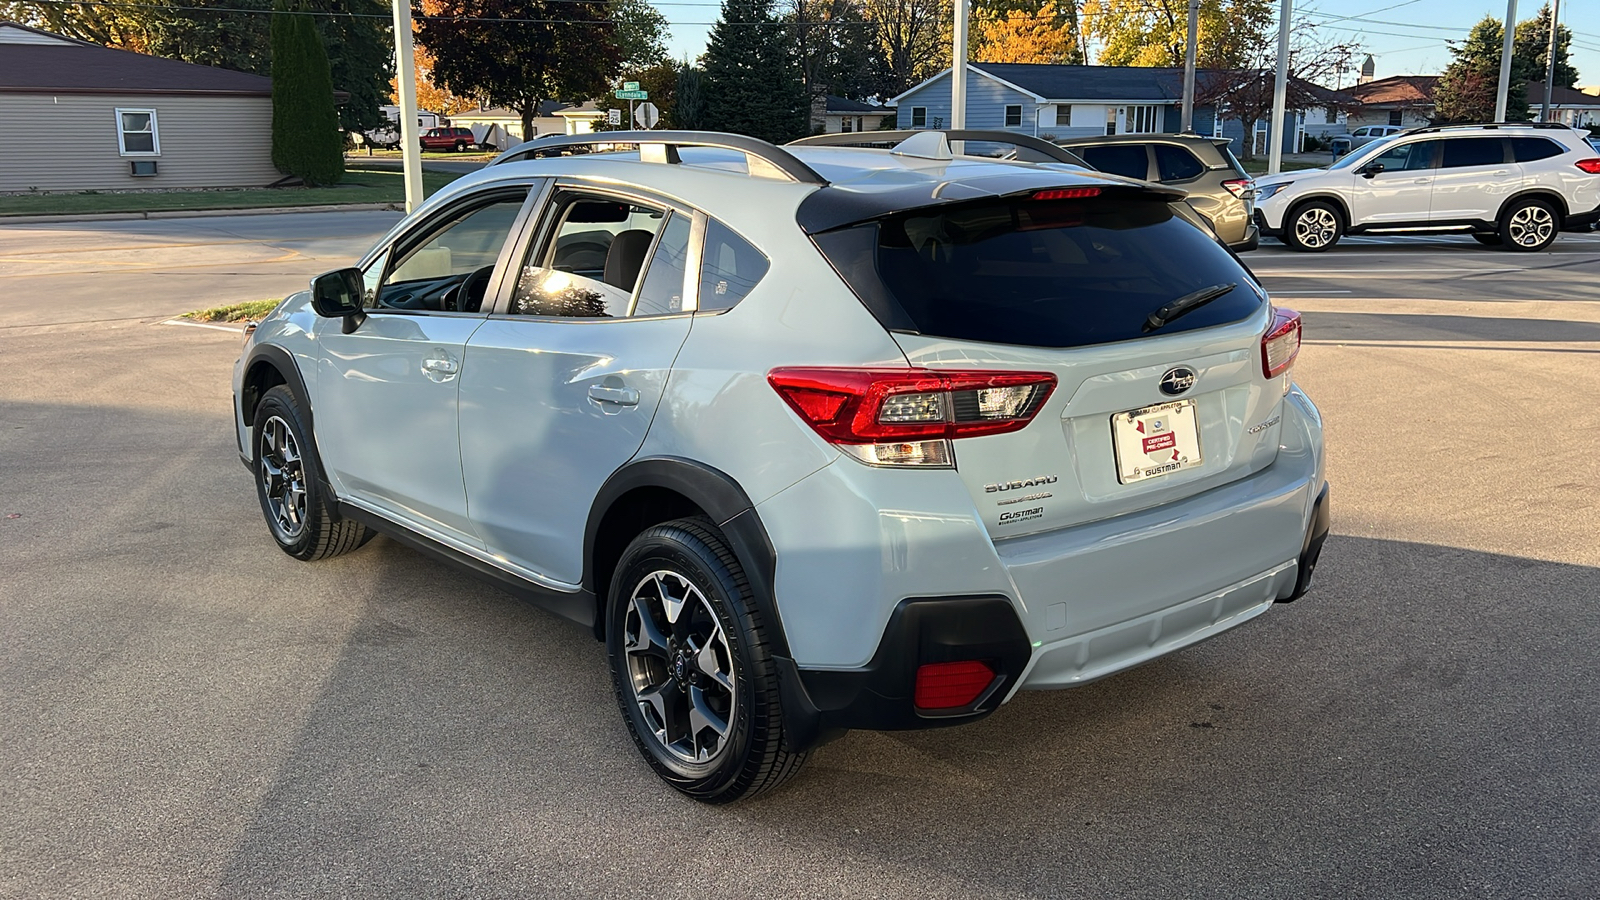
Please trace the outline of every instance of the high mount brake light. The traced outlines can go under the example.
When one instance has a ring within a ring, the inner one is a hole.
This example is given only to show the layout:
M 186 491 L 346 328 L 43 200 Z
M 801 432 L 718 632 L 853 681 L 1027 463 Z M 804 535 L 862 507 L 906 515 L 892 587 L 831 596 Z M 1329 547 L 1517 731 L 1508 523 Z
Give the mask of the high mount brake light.
M 1261 339 L 1263 373 L 1269 380 L 1290 369 L 1300 349 L 1302 333 L 1301 315 L 1291 309 L 1274 308 L 1271 326 Z
M 1254 189 L 1254 183 L 1252 179 L 1235 179 L 1222 182 L 1222 186 L 1237 198 L 1241 198 L 1245 196 Z
M 1054 374 L 1037 372 L 905 369 L 869 369 L 796 367 L 774 369 L 767 378 L 775 390 L 819 435 L 857 458 L 874 465 L 950 466 L 954 463 L 948 441 L 960 438 L 1007 433 L 1026 427 L 1058 383 Z
M 1070 188 L 1040 190 L 1033 193 L 1031 199 L 1039 200 L 1085 199 L 1099 196 L 1102 188 L 1096 187 L 1076 187 Z
M 1575 165 L 1581 170 L 1590 174 L 1600 174 L 1600 158 L 1593 158 L 1576 161 Z

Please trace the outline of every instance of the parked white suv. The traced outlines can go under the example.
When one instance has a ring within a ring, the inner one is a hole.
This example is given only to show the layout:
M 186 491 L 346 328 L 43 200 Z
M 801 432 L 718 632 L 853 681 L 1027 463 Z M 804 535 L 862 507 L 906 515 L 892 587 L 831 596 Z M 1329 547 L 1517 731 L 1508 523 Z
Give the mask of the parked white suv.
M 234 376 L 237 438 L 274 541 L 293 558 L 315 560 L 358 549 L 375 530 L 441 557 L 580 624 L 607 645 L 618 706 L 644 759 L 672 786 L 702 801 L 724 802 L 780 784 L 817 744 L 848 729 L 921 729 L 976 721 L 1023 689 L 1069 688 L 1140 664 L 1237 626 L 1307 591 L 1329 523 L 1321 417 L 1291 378 L 1301 330 L 1173 189 L 1068 167 L 952 156 L 944 134 L 924 133 L 891 150 L 774 146 L 745 137 L 688 132 L 622 132 L 535 140 L 439 191 L 351 268 L 324 274 L 273 312 L 248 339 Z
M 1295 250 L 1324 251 L 1335 245 L 1343 234 L 1394 231 L 1468 231 L 1481 243 L 1534 252 L 1549 247 L 1561 230 L 1581 230 L 1600 219 L 1600 158 L 1577 130 L 1555 124 L 1502 124 L 1421 128 L 1360 148 L 1328 167 L 1258 177 L 1256 212 L 1263 234 L 1279 238 Z

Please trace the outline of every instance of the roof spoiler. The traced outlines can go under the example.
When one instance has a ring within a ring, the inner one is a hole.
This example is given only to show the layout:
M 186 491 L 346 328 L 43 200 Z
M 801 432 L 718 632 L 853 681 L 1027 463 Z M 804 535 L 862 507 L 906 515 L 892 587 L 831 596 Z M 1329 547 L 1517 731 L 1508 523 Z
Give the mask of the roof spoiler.
M 788 151 L 767 142 L 747 136 L 713 132 L 663 130 L 600 132 L 578 135 L 547 135 L 518 145 L 504 152 L 488 165 L 496 165 L 533 159 L 541 156 L 568 154 L 580 148 L 589 148 L 581 152 L 597 152 L 596 148 L 616 149 L 616 145 L 637 146 L 641 161 L 663 164 L 681 164 L 679 149 L 685 147 L 705 147 L 732 150 L 744 154 L 750 175 L 760 177 L 781 177 L 798 183 L 826 186 L 829 182 Z

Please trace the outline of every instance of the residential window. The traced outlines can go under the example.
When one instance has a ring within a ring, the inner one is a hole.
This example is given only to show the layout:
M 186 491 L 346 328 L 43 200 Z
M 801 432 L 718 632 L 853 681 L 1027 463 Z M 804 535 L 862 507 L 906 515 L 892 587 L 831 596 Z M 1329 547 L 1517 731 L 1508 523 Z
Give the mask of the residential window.
M 1337 124 L 1338 113 L 1335 108 L 1330 107 L 1325 109 L 1325 124 Z
M 1155 133 L 1159 130 L 1157 126 L 1159 107 L 1145 105 L 1147 106 L 1135 106 L 1127 108 L 1127 133 L 1142 134 Z
M 1388 125 L 1393 126 L 1402 126 L 1403 122 L 1403 112 L 1399 110 L 1394 110 L 1389 113 Z
M 119 152 L 123 156 L 156 156 L 160 155 L 156 113 L 155 109 L 126 109 L 118 108 L 116 112 L 118 127 Z
M 842 133 L 852 133 L 854 130 L 853 126 L 854 118 L 846 116 L 841 118 L 841 129 Z
M 1022 107 L 1019 103 L 1005 106 L 1005 114 L 1004 123 L 1005 127 L 1020 127 L 1022 123 Z
M 1072 126 L 1072 106 L 1068 104 L 1056 105 L 1056 124 L 1059 126 Z
M 918 129 L 927 127 L 927 111 L 926 107 L 911 107 L 911 127 Z

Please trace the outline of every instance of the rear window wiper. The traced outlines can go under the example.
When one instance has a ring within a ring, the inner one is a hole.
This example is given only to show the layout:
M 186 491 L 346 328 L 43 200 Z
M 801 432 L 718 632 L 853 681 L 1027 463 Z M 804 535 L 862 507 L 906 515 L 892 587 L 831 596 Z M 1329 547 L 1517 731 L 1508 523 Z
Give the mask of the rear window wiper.
M 1141 330 L 1147 333 L 1160 328 L 1179 317 L 1237 289 L 1237 283 L 1230 282 L 1206 287 L 1172 300 L 1149 314 Z

